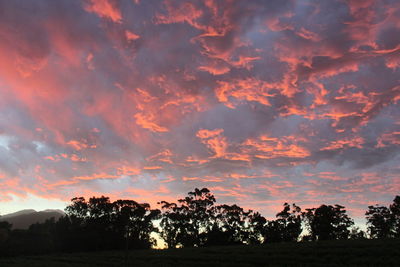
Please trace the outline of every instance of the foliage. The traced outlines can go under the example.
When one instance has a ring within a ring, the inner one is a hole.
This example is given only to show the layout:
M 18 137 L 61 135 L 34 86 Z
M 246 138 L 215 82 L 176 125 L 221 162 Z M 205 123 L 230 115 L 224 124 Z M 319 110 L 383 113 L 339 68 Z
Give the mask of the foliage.
M 400 196 L 396 196 L 389 208 L 391 213 L 393 237 L 400 238 Z
M 387 207 L 375 205 L 376 206 L 368 206 L 368 210 L 366 213 L 367 222 L 368 228 L 369 233 L 372 238 L 387 238 L 391 236 L 391 220 L 390 211 Z
M 360 228 L 355 226 L 351 228 L 349 235 L 349 239 L 355 240 L 360 239 L 365 239 L 366 237 L 366 233 L 362 230 L 358 229 Z
M 12 255 L 46 253 L 60 251 L 94 251 L 112 249 L 121 249 L 127 246 L 130 248 L 150 248 L 155 244 L 156 240 L 150 235 L 158 229 L 153 225 L 153 221 L 159 218 L 160 210 L 152 210 L 148 204 L 140 204 L 132 200 L 118 200 L 111 203 L 108 197 L 101 196 L 90 198 L 88 202 L 82 197 L 72 199 L 70 204 L 65 210 L 67 215 L 62 217 L 56 222 L 54 218 L 47 220 L 43 223 L 32 224 L 28 230 L 11 230 L 4 222 L 0 222 L 0 234 L 5 231 L 7 234 L 0 246 L 5 248 L 0 251 L 4 255 Z
M 160 210 L 151 210 L 148 204 L 140 204 L 132 200 L 118 200 L 111 203 L 108 197 L 101 196 L 100 198 L 93 197 L 86 202 L 83 197 L 72 199 L 72 204 L 66 208 L 66 217 L 58 222 L 58 229 L 62 229 L 61 233 L 68 233 L 59 238 L 64 238 L 61 243 L 68 244 L 73 243 L 78 239 L 81 249 L 87 250 L 93 250 L 123 248 L 126 244 L 127 240 L 130 247 L 143 248 L 149 248 L 157 242 L 149 235 L 157 230 L 153 225 L 153 221 L 159 217 Z
M 257 231 L 263 227 L 265 220 L 261 215 L 250 210 L 246 211 L 237 205 L 215 205 L 216 200 L 207 188 L 199 189 L 196 188 L 193 192 L 189 192 L 187 197 L 178 200 L 178 204 L 164 201 L 160 202 L 163 211 L 160 225 L 162 229 L 161 236 L 167 244 L 168 248 L 183 247 L 192 247 L 222 245 L 247 244 L 252 243 L 259 243 L 261 235 Z
M 207 245 L 228 245 L 249 243 L 250 235 L 250 230 L 249 226 L 250 222 L 250 217 L 253 212 L 252 210 L 246 211 L 242 208 L 236 205 L 228 205 L 224 204 L 215 207 L 214 211 L 213 220 L 213 231 L 208 234 Z
M 5 221 L 1 221 L 0 224 L 0 244 L 2 244 L 8 240 L 12 225 L 9 223 Z
M 303 216 L 306 224 L 311 235 L 312 240 L 323 240 L 344 239 L 348 239 L 350 234 L 349 228 L 354 224 L 353 220 L 347 215 L 344 206 L 336 205 L 333 206 L 329 205 L 321 205 L 319 208 L 306 209 L 306 212 L 303 212 Z
M 400 237 L 400 196 L 396 196 L 392 204 L 388 207 L 376 205 L 374 206 L 368 206 L 368 210 L 365 215 L 366 215 L 367 223 L 369 234 L 371 238 L 387 238 Z
M 210 193 L 208 189 L 204 188 L 200 190 L 196 188 L 193 192 L 189 192 L 187 197 L 178 200 L 178 204 L 161 201 L 163 213 L 160 224 L 162 228 L 161 236 L 165 241 L 170 249 L 178 246 L 189 247 L 205 245 L 207 233 L 211 230 L 211 222 L 212 212 L 215 201 L 215 197 Z
M 216 205 L 216 199 L 207 188 L 196 189 L 175 203 L 160 201 L 162 210 L 152 209 L 149 204 L 137 202 L 133 200 L 119 200 L 112 202 L 105 196 L 91 198 L 87 201 L 82 197 L 73 198 L 70 205 L 65 209 L 66 215 L 57 221 L 51 219 L 31 225 L 28 230 L 13 229 L 8 222 L 0 222 L 0 255 L 40 254 L 54 252 L 93 251 L 102 251 L 116 249 L 135 248 L 148 249 L 156 244 L 156 240 L 151 236 L 158 232 L 169 248 L 184 247 L 184 248 L 235 245 L 248 245 L 277 242 L 286 243 L 295 243 L 302 232 L 302 224 L 307 227 L 309 235 L 303 235 L 303 241 L 343 240 L 345 239 L 364 240 L 367 235 L 356 226 L 342 205 L 322 205 L 317 208 L 310 208 L 303 211 L 295 204 L 285 204 L 274 220 L 266 220 L 260 213 L 250 210 L 246 210 L 235 204 L 224 204 Z M 400 196 L 396 196 L 390 206 L 369 206 L 366 213 L 369 236 L 373 238 L 400 238 Z M 159 222 L 159 227 L 155 227 L 155 222 Z
M 284 203 L 284 207 L 282 211 L 276 214 L 276 220 L 268 221 L 265 227 L 265 242 L 282 242 L 297 241 L 300 234 L 301 234 L 302 230 L 301 223 L 302 225 L 302 217 L 301 208 L 293 203 L 292 205 L 292 209 L 288 203 Z

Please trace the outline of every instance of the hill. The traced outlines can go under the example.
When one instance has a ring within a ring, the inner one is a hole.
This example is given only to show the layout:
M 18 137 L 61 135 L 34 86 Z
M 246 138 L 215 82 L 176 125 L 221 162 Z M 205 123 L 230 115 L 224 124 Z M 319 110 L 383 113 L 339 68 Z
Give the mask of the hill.
M 56 220 L 64 215 L 64 212 L 60 210 L 46 210 L 38 212 L 32 209 L 28 209 L 26 210 L 22 210 L 14 213 L 3 215 L 5 216 L 0 216 L 0 221 L 6 221 L 12 224 L 12 229 L 28 229 L 31 224 L 38 223 L 42 223 L 46 220 L 54 217 Z
M 73 267 L 94 266 L 169 266 L 177 267 L 184 266 L 194 267 L 199 266 L 207 267 L 218 266 L 397 266 L 400 261 L 400 239 L 378 240 L 353 240 L 295 243 L 285 243 L 251 246 L 234 246 L 161 250 L 134 250 L 129 252 L 126 264 L 124 251 L 111 251 L 87 253 L 56 254 L 40 256 L 30 256 L 0 259 L 0 266 L 7 267 L 28 266 L 32 267 L 45 266 Z

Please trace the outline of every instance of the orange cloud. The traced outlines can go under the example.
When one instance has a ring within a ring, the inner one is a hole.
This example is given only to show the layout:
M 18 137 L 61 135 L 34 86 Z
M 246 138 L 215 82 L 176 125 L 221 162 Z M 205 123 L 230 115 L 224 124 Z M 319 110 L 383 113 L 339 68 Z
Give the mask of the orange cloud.
M 164 24 L 177 23 L 181 23 L 185 22 L 193 26 L 199 28 L 203 28 L 197 23 L 197 19 L 201 17 L 203 13 L 200 9 L 197 9 L 195 5 L 191 3 L 187 2 L 183 2 L 181 3 L 167 0 L 169 1 L 164 1 L 164 4 L 167 10 L 167 15 L 159 14 L 156 17 L 156 23 Z
M 364 146 L 362 146 L 365 142 L 363 138 L 361 137 L 357 137 L 353 138 L 346 138 L 341 140 L 333 141 L 327 146 L 320 149 L 323 151 L 324 150 L 335 150 L 347 148 L 358 148 L 360 149 Z
M 96 173 L 88 176 L 78 176 L 72 177 L 72 180 L 80 180 L 85 181 L 107 179 L 116 179 L 121 177 L 119 175 L 115 175 L 104 173 Z
M 301 200 L 304 205 L 318 205 L 322 200 L 341 203 L 356 211 L 370 199 L 385 202 L 389 194 L 399 190 L 399 170 L 396 162 L 399 152 L 399 39 L 400 22 L 398 15 L 400 4 L 358 0 L 314 2 L 306 1 L 190 1 L 176 0 L 156 1 L 150 5 L 147 1 L 94 0 L 74 1 L 58 0 L 56 5 L 50 0 L 43 0 L 41 5 L 36 1 L 3 1 L 2 8 L 7 11 L 0 19 L 0 190 L 1 200 L 9 200 L 14 195 L 27 197 L 31 194 L 48 198 L 67 199 L 75 195 L 109 195 L 114 198 L 134 197 L 141 201 L 175 200 L 185 194 L 188 188 L 204 186 L 214 190 L 219 201 L 238 201 L 245 206 L 259 209 L 267 214 L 278 211 L 285 200 Z
M 168 129 L 164 127 L 160 126 L 154 122 L 152 121 L 155 119 L 154 115 L 150 114 L 148 114 L 138 113 L 134 115 L 135 120 L 136 118 L 136 123 L 142 127 L 146 129 L 148 129 L 154 132 L 168 132 Z
M 89 0 L 87 4 L 85 6 L 85 10 L 88 12 L 94 13 L 98 15 L 100 17 L 112 20 L 113 22 L 120 23 L 122 22 L 122 16 L 120 11 L 118 7 L 117 6 L 117 1 L 113 0 Z
M 158 170 L 162 169 L 162 166 L 146 166 L 142 168 L 145 170 Z
M 125 32 L 125 36 L 128 41 L 132 41 L 136 40 L 140 38 L 140 36 L 130 31 L 126 30 Z
M 390 133 L 385 133 L 383 134 L 379 137 L 378 138 L 376 147 L 380 148 L 382 147 L 386 147 L 390 145 L 400 145 L 400 132 L 394 132 Z
M 244 150 L 248 153 L 258 158 L 265 159 L 269 159 L 282 157 L 295 158 L 305 158 L 311 155 L 311 152 L 299 143 L 304 141 L 304 139 L 298 139 L 293 136 L 284 136 L 279 138 L 271 137 L 264 135 L 256 139 L 248 139 L 241 144 Z
M 211 130 L 202 129 L 197 132 L 196 136 L 201 139 L 201 142 L 205 144 L 214 154 L 214 156 L 212 157 L 218 158 L 223 157 L 225 156 L 228 145 L 226 138 L 223 135 L 222 137 L 223 129 L 219 129 Z
M 172 153 L 169 149 L 166 149 L 156 154 L 151 156 L 146 159 L 148 161 L 159 161 L 169 163 L 169 164 L 173 164 L 172 158 L 173 154 Z
M 253 78 L 248 78 L 250 79 L 232 81 L 228 82 L 222 81 L 217 82 L 219 86 L 214 90 L 218 100 L 223 103 L 227 106 L 231 108 L 235 108 L 235 103 L 230 100 L 235 98 L 240 101 L 255 101 L 267 106 L 271 105 L 268 98 L 275 95 L 270 91 L 275 88 L 276 84 L 269 84 L 263 81 L 258 80 Z
M 95 148 L 96 146 L 94 145 L 90 146 L 85 143 L 81 142 L 77 140 L 71 140 L 66 143 L 76 150 L 82 150 L 88 148 Z
M 119 168 L 118 169 L 117 174 L 120 175 L 129 175 L 127 176 L 133 175 L 137 175 L 141 173 L 141 169 L 133 167 L 127 166 L 123 166 Z
M 230 67 L 226 65 L 226 63 L 215 61 L 213 61 L 208 65 L 201 66 L 197 69 L 204 71 L 206 71 L 214 75 L 221 75 L 229 72 L 230 71 Z

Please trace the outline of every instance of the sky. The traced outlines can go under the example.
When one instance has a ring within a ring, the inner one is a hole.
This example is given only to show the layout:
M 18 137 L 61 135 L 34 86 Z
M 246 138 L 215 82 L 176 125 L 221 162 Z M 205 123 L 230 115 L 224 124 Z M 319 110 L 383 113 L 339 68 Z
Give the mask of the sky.
M 353 218 L 363 218 L 368 205 L 390 203 L 400 191 L 400 3 L 396 0 L 278 0 L 262 1 L 206 0 L 202 1 L 166 0 L 58 0 L 12 1 L 0 0 L 0 214 L 26 209 L 64 208 L 72 197 L 110 196 L 112 200 L 124 198 L 149 203 L 155 207 L 159 200 L 175 201 L 194 189 L 206 187 L 216 196 L 218 203 L 236 203 L 243 207 L 259 211 L 270 219 L 280 210 L 284 202 L 295 203 L 303 208 L 316 207 L 321 204 L 342 204 Z

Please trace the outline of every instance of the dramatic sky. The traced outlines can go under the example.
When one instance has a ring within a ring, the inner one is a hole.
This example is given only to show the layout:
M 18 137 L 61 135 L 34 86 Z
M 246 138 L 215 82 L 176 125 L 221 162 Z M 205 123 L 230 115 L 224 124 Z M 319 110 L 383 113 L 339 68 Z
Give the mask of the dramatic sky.
M 25 208 L 63 207 L 73 196 L 109 196 L 113 199 L 126 198 L 153 204 L 161 200 L 174 201 L 196 187 L 208 187 L 221 203 L 234 203 L 257 210 L 267 217 L 273 216 L 285 201 L 294 202 L 306 209 L 324 203 L 345 205 L 353 217 L 362 217 L 367 205 L 378 203 L 388 204 L 400 190 L 400 1 L 396 0 L 267 0 L 207 0 L 201 1 L 165 0 L 34 0 L 0 0 L 0 214 Z

